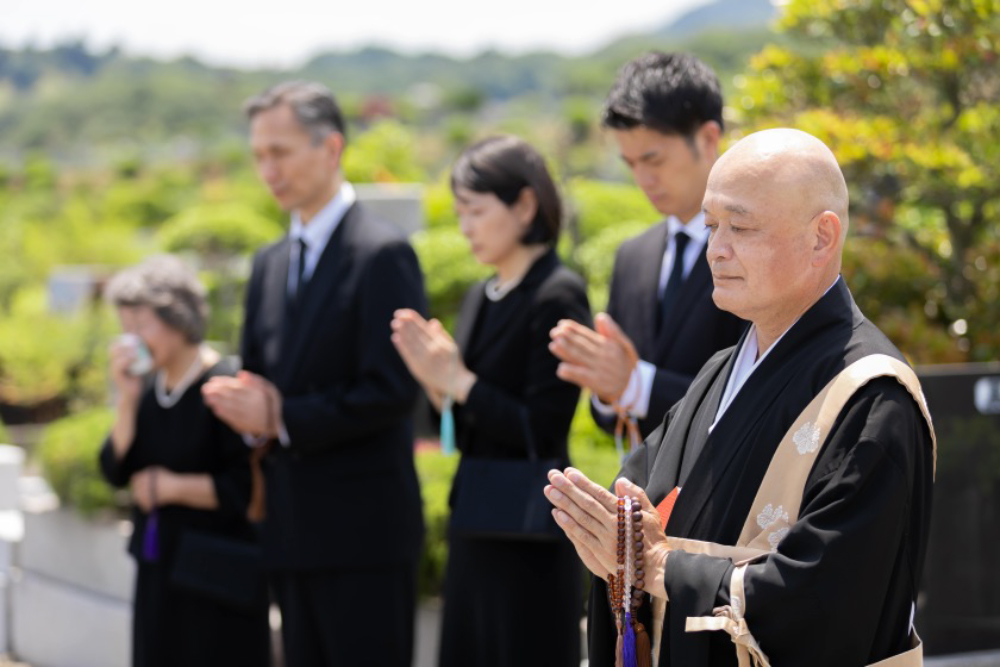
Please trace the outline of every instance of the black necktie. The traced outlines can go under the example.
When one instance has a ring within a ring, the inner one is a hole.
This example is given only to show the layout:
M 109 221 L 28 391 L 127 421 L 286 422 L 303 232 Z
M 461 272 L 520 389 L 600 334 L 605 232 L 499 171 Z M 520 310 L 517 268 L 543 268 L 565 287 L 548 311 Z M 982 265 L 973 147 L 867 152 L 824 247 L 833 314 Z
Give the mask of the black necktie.
M 676 301 L 684 280 L 684 255 L 687 243 L 691 239 L 686 233 L 679 231 L 674 236 L 674 253 L 672 269 L 662 297 L 660 301 L 658 334 L 666 329 L 667 324 L 672 315 L 671 311 Z
M 298 254 L 296 260 L 296 280 L 294 289 L 289 296 L 289 307 L 290 314 L 294 314 L 304 289 L 305 271 L 307 244 L 303 238 L 297 239 L 298 249 Z

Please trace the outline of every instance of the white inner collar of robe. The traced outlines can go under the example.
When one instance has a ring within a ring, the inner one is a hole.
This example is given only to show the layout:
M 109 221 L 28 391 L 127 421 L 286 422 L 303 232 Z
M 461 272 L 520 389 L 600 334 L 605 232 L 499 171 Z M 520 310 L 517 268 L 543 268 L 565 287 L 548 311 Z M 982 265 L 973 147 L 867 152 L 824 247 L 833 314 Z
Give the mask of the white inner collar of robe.
M 758 359 L 758 342 L 756 326 L 752 324 L 735 360 L 734 366 L 726 385 L 715 419 L 709 428 L 709 433 L 712 432 L 736 397 L 742 387 L 750 376 L 759 366 L 797 322 L 798 318 L 774 342 Z M 837 283 L 841 278 L 839 275 L 824 293 L 824 297 Z

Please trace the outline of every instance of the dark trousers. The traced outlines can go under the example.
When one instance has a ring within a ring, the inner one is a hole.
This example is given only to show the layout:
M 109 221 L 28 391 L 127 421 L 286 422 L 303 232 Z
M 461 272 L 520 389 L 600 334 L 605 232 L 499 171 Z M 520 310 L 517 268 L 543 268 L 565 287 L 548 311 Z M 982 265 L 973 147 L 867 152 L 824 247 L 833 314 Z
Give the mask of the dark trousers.
M 417 580 L 417 563 L 408 563 L 374 568 L 309 571 L 281 571 L 272 573 L 272 588 L 282 614 L 282 637 L 286 667 L 410 667 L 412 661 Z

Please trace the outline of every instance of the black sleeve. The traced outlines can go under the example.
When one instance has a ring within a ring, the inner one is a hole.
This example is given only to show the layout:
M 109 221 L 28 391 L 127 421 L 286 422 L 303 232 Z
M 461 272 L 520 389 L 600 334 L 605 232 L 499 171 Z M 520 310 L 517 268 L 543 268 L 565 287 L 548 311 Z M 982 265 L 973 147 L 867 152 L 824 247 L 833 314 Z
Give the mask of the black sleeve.
M 411 413 L 419 388 L 390 340 L 393 312 L 401 308 L 410 308 L 426 315 L 426 302 L 421 274 L 415 253 L 405 240 L 383 245 L 368 262 L 360 282 L 358 334 L 359 349 L 352 351 L 358 358 L 358 377 L 349 387 L 339 384 L 324 392 L 284 398 L 282 416 L 291 441 L 290 449 L 310 453 L 333 449 L 385 430 L 386 424 L 400 420 Z
M 263 357 L 252 331 L 252 324 L 256 319 L 262 297 L 263 266 L 262 253 L 258 253 L 254 258 L 253 265 L 245 296 L 243 326 L 240 352 L 242 369 L 262 375 L 264 371 Z
M 99 466 L 103 475 L 109 484 L 117 488 L 124 488 L 128 485 L 133 474 L 143 467 L 136 464 L 135 457 L 138 442 L 143 438 L 142 417 L 144 410 L 144 405 L 150 396 L 150 385 L 146 383 L 137 410 L 133 441 L 123 457 L 119 459 L 115 453 L 110 432 L 106 438 L 98 456 Z
M 526 454 L 528 438 L 533 442 L 539 456 L 544 458 L 564 454 L 555 450 L 564 444 L 566 431 L 575 411 L 580 392 L 577 386 L 559 379 L 555 374 L 559 361 L 549 350 L 550 338 L 549 333 L 559 320 L 568 319 L 590 325 L 592 321 L 586 293 L 576 282 L 567 280 L 552 283 L 541 289 L 532 308 L 528 371 L 523 395 L 514 396 L 484 380 L 477 380 L 471 389 L 462 410 L 463 418 L 473 417 L 478 428 L 489 431 L 493 437 L 508 442 L 512 448 L 522 448 Z
M 99 465 L 102 473 L 108 483 L 117 488 L 123 488 L 128 485 L 132 475 L 136 471 L 131 463 L 131 447 L 124 457 L 119 459 L 114 450 L 110 435 L 105 440 L 104 444 L 99 453 Z
M 609 287 L 609 297 L 605 312 L 617 323 L 621 326 L 620 293 L 620 287 L 622 280 L 619 274 L 623 263 L 622 258 L 624 243 L 617 249 Z M 590 408 L 592 417 L 597 425 L 609 435 L 613 435 L 617 420 L 616 415 L 607 415 L 598 411 L 591 401 Z
M 241 517 L 245 517 L 250 497 L 251 484 L 250 463 L 250 449 L 241 437 L 220 420 L 213 418 L 211 422 L 214 430 L 213 442 L 218 446 L 218 459 L 221 465 L 210 473 L 218 502 L 218 509 L 221 513 Z
M 924 546 L 932 480 L 932 448 L 928 430 L 915 402 L 895 380 L 882 378 L 861 389 L 843 410 L 807 483 L 801 515 L 773 554 L 746 569 L 747 625 L 773 664 L 862 665 L 901 651 L 907 640 L 910 604 L 914 600 Z M 733 563 L 724 559 L 674 552 L 668 556 L 665 577 L 672 625 L 681 616 L 710 616 L 712 607 L 728 603 Z

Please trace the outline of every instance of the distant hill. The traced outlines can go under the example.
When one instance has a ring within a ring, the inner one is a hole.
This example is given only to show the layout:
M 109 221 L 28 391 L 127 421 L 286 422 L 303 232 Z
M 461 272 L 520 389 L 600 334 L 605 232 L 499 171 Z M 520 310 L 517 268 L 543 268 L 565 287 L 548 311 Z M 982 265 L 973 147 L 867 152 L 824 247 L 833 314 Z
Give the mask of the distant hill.
M 665 37 L 685 37 L 702 32 L 729 29 L 744 29 L 766 27 L 779 16 L 778 8 L 769 0 L 716 0 L 709 4 L 695 8 L 678 17 L 654 34 Z
M 438 127 L 449 118 L 458 117 L 468 126 L 481 122 L 479 111 L 489 112 L 492 122 L 563 114 L 567 100 L 586 100 L 585 106 L 596 108 L 620 66 L 627 60 L 649 49 L 692 51 L 716 69 L 726 89 L 733 75 L 744 70 L 749 57 L 775 36 L 756 19 L 734 19 L 755 6 L 754 16 L 762 16 L 768 0 L 722 0 L 684 15 L 665 30 L 620 38 L 589 54 L 574 57 L 543 51 L 512 55 L 490 50 L 465 59 L 435 53 L 405 54 L 375 46 L 350 51 L 319 54 L 295 70 L 253 70 L 213 67 L 191 58 L 163 60 L 135 56 L 112 49 L 98 54 L 78 40 L 47 49 L 0 49 L 0 162 L 18 161 L 26 150 L 42 149 L 59 161 L 99 161 L 104 148 L 124 147 L 146 153 L 200 150 L 241 138 L 245 130 L 239 110 L 244 99 L 271 83 L 294 77 L 320 80 L 330 85 L 355 121 L 374 108 L 404 118 L 408 124 Z M 711 29 L 695 30 L 693 25 L 708 25 Z

